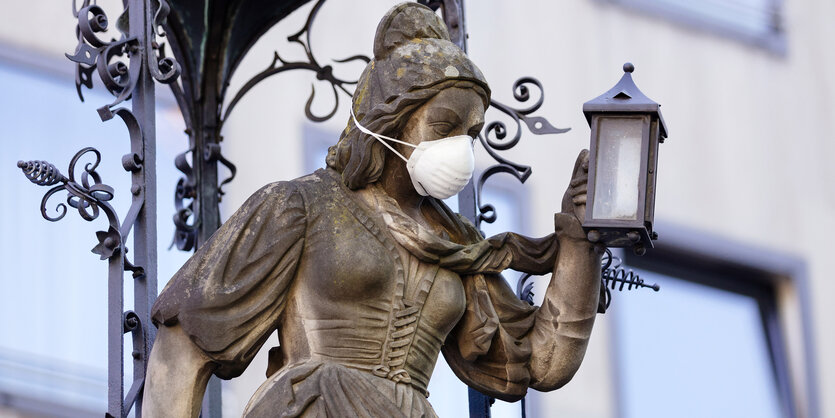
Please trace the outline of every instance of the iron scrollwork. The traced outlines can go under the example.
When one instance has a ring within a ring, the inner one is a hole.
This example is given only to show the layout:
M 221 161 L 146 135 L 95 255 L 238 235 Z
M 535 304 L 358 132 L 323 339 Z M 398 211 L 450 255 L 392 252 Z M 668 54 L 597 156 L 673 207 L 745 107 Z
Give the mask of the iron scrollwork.
M 309 14 L 304 26 L 297 32 L 287 38 L 288 42 L 297 43 L 303 48 L 308 61 L 286 61 L 275 50 L 273 60 L 269 66 L 249 80 L 235 95 L 224 112 L 223 120 L 225 120 L 242 97 L 260 82 L 273 75 L 292 70 L 307 70 L 315 73 L 317 79 L 328 82 L 331 86 L 334 97 L 334 104 L 332 109 L 326 114 L 322 116 L 315 115 L 311 109 L 316 94 L 315 86 L 311 85 L 311 93 L 305 104 L 305 114 L 310 121 L 321 122 L 331 119 L 336 113 L 339 105 L 339 89 L 350 97 L 354 94 L 345 87 L 357 84 L 356 80 L 345 80 L 334 76 L 332 65 L 321 65 L 313 54 L 310 34 L 315 17 L 326 0 L 319 0 L 313 7 Z M 367 64 L 371 60 L 365 55 L 355 55 L 344 59 L 332 60 L 336 63 L 346 63 L 356 61 L 361 61 Z
M 145 348 L 150 346 L 146 342 L 146 338 L 144 330 L 145 324 L 143 324 L 141 317 L 133 311 L 129 310 L 124 312 L 122 321 L 124 334 L 131 333 L 134 350 L 131 356 L 136 360 L 140 360 L 147 357 L 148 353 L 145 352 Z M 145 376 L 134 376 L 134 379 L 125 397 L 125 400 L 122 406 L 122 417 L 128 416 L 132 407 L 139 398 L 144 387 L 145 380 Z M 105 418 L 116 418 L 108 413 Z
M 78 44 L 73 55 L 65 54 L 67 58 L 76 63 L 76 87 L 80 100 L 84 100 L 82 86 L 93 89 L 93 72 L 97 72 L 106 89 L 117 98 L 105 107 L 112 108 L 128 99 L 134 91 L 142 68 L 142 54 L 147 53 L 148 70 L 156 81 L 167 84 L 175 81 L 180 73 L 180 66 L 173 58 L 165 56 L 163 51 L 164 45 L 151 41 L 157 37 L 164 37 L 163 25 L 170 9 L 165 0 L 145 0 L 139 2 L 148 22 L 152 22 L 140 36 L 131 33 L 128 14 L 130 10 L 128 6 L 117 20 L 116 26 L 121 35 L 120 39 L 103 40 L 98 36 L 108 30 L 109 20 L 103 9 L 91 0 L 83 0 L 80 9 L 76 0 L 73 0 L 73 15 L 78 21 L 76 32 Z M 129 63 L 113 59 L 128 54 Z M 100 113 L 104 121 L 107 114 L 101 108 Z
M 135 215 L 129 214 L 121 223 L 114 208 L 108 203 L 114 198 L 114 191 L 112 187 L 103 183 L 100 174 L 96 171 L 101 161 L 101 153 L 93 147 L 86 147 L 75 154 L 69 164 L 68 177 L 63 175 L 56 166 L 48 162 L 39 160 L 25 161 L 18 161 L 17 165 L 32 183 L 43 186 L 55 186 L 46 192 L 41 201 L 40 210 L 44 219 L 55 223 L 64 218 L 68 210 L 67 205 L 77 210 L 84 221 L 93 222 L 103 211 L 108 221 L 108 229 L 96 232 L 98 243 L 91 251 L 103 260 L 121 256 L 126 271 L 131 271 L 135 274 L 142 274 L 143 269 L 134 265 L 126 257 L 127 249 L 124 242 L 124 238 L 135 220 Z M 62 191 L 67 191 L 66 203 L 58 203 L 55 208 L 56 215 L 52 216 L 48 213 L 48 202 L 53 196 Z M 80 180 L 76 180 L 76 167 L 81 159 L 88 154 L 94 155 L 94 161 L 84 165 L 81 171 Z
M 301 45 L 307 61 L 288 61 L 282 58 L 278 51 L 275 51 L 271 62 L 266 68 L 249 79 L 235 94 L 223 110 L 220 125 L 222 126 L 242 98 L 257 85 L 271 76 L 294 70 L 305 70 L 315 73 L 317 80 L 328 82 L 333 92 L 334 102 L 333 107 L 325 115 L 316 115 L 312 109 L 316 94 L 315 84 L 311 84 L 311 92 L 305 103 L 305 116 L 313 122 L 323 122 L 332 118 L 337 112 L 340 101 L 340 91 L 350 98 L 353 94 L 349 87 L 357 84 L 357 80 L 348 80 L 335 76 L 332 65 L 322 65 L 314 55 L 310 36 L 314 20 L 326 0 L 318 0 L 310 11 L 303 27 L 287 38 L 288 42 Z M 194 206 L 197 192 L 195 170 L 185 157 L 190 154 L 200 156 L 193 147 L 176 157 L 175 166 L 184 175 L 178 181 L 174 196 L 176 212 L 174 216 L 175 234 L 171 245 L 183 251 L 189 251 L 194 248 L 198 234 L 199 220 Z M 230 171 L 231 175 L 218 184 L 218 192 L 220 199 L 224 194 L 223 187 L 235 178 L 236 168 L 234 164 L 224 157 L 218 144 L 208 144 L 202 151 L 202 158 L 207 162 L 219 162 Z M 370 58 L 362 55 L 354 55 L 347 58 L 332 61 L 341 64 L 357 61 L 370 62 Z M 175 96 L 180 97 L 182 93 L 175 88 Z
M 100 255 L 102 260 L 124 254 L 124 245 L 120 231 L 120 223 L 115 211 L 109 202 L 114 196 L 113 188 L 103 183 L 100 176 L 96 170 L 101 160 L 100 152 L 94 148 L 88 147 L 77 152 L 69 164 L 68 177 L 63 175 L 54 165 L 45 161 L 18 161 L 17 165 L 32 183 L 42 186 L 55 186 L 48 190 L 42 199 L 40 207 L 42 216 L 48 221 L 55 222 L 63 219 L 68 210 L 67 205 L 76 209 L 81 217 L 87 221 L 92 221 L 98 218 L 101 212 L 105 213 L 109 226 L 107 230 L 97 232 L 98 244 L 92 249 L 93 253 Z M 59 203 L 55 209 L 58 215 L 52 216 L 48 214 L 47 206 L 50 198 L 61 191 L 67 191 L 66 203 Z M 85 164 L 81 172 L 80 180 L 76 180 L 76 166 L 81 158 L 88 153 L 92 154 L 96 157 L 93 162 Z
M 153 103 L 153 82 L 173 83 L 180 73 L 179 63 L 163 54 L 163 46 L 154 39 L 165 35 L 161 29 L 169 10 L 166 0 L 129 0 L 124 2 L 125 9 L 115 23 L 121 38 L 106 41 L 102 38 L 111 24 L 104 10 L 93 1 L 83 0 L 80 5 L 73 0 L 73 15 L 77 20 L 76 35 L 78 42 L 74 53 L 65 55 L 76 64 L 76 89 L 80 99 L 84 101 L 83 86 L 91 90 L 95 73 L 108 92 L 116 98 L 111 103 L 99 108 L 98 113 L 103 122 L 119 116 L 128 129 L 131 151 L 122 158 L 122 167 L 132 175 L 132 204 L 122 221 L 110 203 L 115 193 L 113 188 L 103 183 L 97 170 L 101 161 L 101 153 L 93 147 L 82 148 L 70 161 L 66 176 L 53 165 L 45 161 L 18 161 L 18 166 L 29 180 L 38 185 L 51 186 L 42 199 L 40 208 L 43 218 L 53 222 L 63 219 L 72 206 L 85 221 L 94 221 L 104 212 L 108 222 L 107 229 L 96 232 L 97 243 L 91 251 L 108 261 L 108 409 L 106 417 L 126 417 L 134 407 L 138 416 L 141 412 L 141 392 L 144 385 L 145 365 L 154 333 L 149 327 L 149 305 L 156 293 L 155 255 L 148 255 L 147 249 L 137 250 L 134 262 L 128 261 L 125 239 L 136 226 L 134 241 L 137 248 L 156 246 L 155 234 L 143 235 L 149 227 L 149 222 L 142 213 L 154 212 L 155 207 L 147 207 L 154 185 L 145 183 L 146 157 L 154 158 L 147 143 L 154 140 L 153 132 L 143 132 L 142 127 L 149 122 L 153 126 L 153 113 L 144 109 L 137 113 L 119 105 L 128 100 L 133 100 L 133 109 L 137 109 L 137 98 L 142 103 Z M 123 384 L 123 334 L 133 333 L 134 381 L 125 398 Z M 124 274 L 127 270 L 131 272 L 134 280 L 135 311 L 124 312 Z M 49 199 L 63 190 L 67 192 L 66 202 L 55 206 L 55 214 L 49 214 L 47 208 Z M 80 162 L 91 157 L 93 161 L 80 166 Z
M 523 121 L 529 131 L 535 135 L 559 134 L 568 132 L 571 128 L 556 128 L 544 117 L 530 115 L 542 107 L 544 100 L 544 90 L 541 83 L 533 77 L 524 77 L 517 80 L 512 87 L 514 99 L 521 103 L 531 100 L 531 85 L 539 91 L 538 99 L 529 107 L 517 108 L 506 105 L 496 100 L 491 99 L 490 105 L 511 118 L 516 125 L 513 136 L 508 138 L 508 125 L 499 120 L 493 121 L 486 125 L 483 133 L 479 134 L 479 139 L 486 152 L 498 163 L 489 167 L 478 176 L 476 193 L 478 213 L 475 226 L 480 227 L 481 222 L 493 223 L 496 219 L 495 207 L 482 201 L 482 192 L 484 185 L 489 178 L 500 173 L 506 173 L 515 177 L 520 183 L 524 183 L 532 172 L 531 167 L 511 161 L 499 155 L 498 151 L 504 151 L 515 147 L 519 142 L 523 134 L 522 125 Z
M 187 160 L 187 156 L 193 152 L 193 147 L 180 154 L 175 157 L 175 166 L 184 176 L 179 179 L 176 185 L 174 198 L 175 206 L 175 213 L 173 217 L 175 228 L 174 237 L 170 248 L 175 246 L 182 251 L 189 251 L 195 247 L 197 235 L 197 224 L 189 221 L 194 215 L 194 200 L 196 196 L 196 180 L 194 170 Z
M 211 143 L 213 144 L 207 144 L 204 148 L 203 157 L 205 161 L 212 162 L 218 162 L 225 166 L 230 172 L 230 176 L 220 182 L 218 186 L 218 192 L 220 199 L 225 193 L 223 187 L 234 179 L 237 171 L 236 166 L 223 156 L 221 152 L 221 148 L 219 144 Z
M 174 200 L 175 206 L 175 213 L 172 218 L 175 226 L 175 232 L 170 248 L 176 246 L 178 250 L 187 251 L 194 249 L 197 240 L 198 230 L 195 207 L 195 199 L 197 195 L 197 182 L 194 167 L 187 161 L 187 156 L 194 153 L 193 147 L 175 157 L 175 166 L 183 175 L 176 184 Z M 235 178 L 237 171 L 236 166 L 222 155 L 220 144 L 211 143 L 205 146 L 201 157 L 208 163 L 218 162 L 224 166 L 230 171 L 230 175 L 219 183 L 217 188 L 219 202 L 225 193 L 223 187 Z

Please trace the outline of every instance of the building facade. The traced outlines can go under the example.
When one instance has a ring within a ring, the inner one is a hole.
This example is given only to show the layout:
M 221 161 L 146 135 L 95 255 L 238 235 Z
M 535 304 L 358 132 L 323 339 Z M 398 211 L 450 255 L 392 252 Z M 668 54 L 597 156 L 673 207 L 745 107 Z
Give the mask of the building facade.
M 835 417 L 835 402 L 824 395 L 835 389 L 835 329 L 827 324 L 835 309 L 828 299 L 835 288 L 830 276 L 828 232 L 835 230 L 835 165 L 831 163 L 835 141 L 835 50 L 829 46 L 835 32 L 827 18 L 835 13 L 835 4 L 821 0 L 801 2 L 773 0 L 726 2 L 728 6 L 670 0 L 582 0 L 573 2 L 473 0 L 465 3 L 470 55 L 490 82 L 495 99 L 521 108 L 526 105 L 513 100 L 512 84 L 522 75 L 541 80 L 547 97 L 537 115 L 572 131 L 556 136 L 534 136 L 525 131 L 519 145 L 501 155 L 532 167 L 534 173 L 523 186 L 508 176 L 490 178 L 484 197 L 496 203 L 498 221 L 482 228 L 489 234 L 511 229 L 530 235 L 549 234 L 578 151 L 589 146 L 589 132 L 581 104 L 609 89 L 619 79 L 623 62 L 635 63 L 634 79 L 645 94 L 660 103 L 671 134 L 660 150 L 656 212 L 657 248 L 640 257 L 620 255 L 643 279 L 660 284 L 661 291 L 613 291 L 611 310 L 598 318 L 585 362 L 571 383 L 556 392 L 529 395 L 528 416 L 602 417 L 717 416 Z M 104 94 L 88 93 L 85 104 L 78 103 L 73 84 L 73 65 L 62 56 L 76 47 L 70 6 L 40 0 L 5 4 L 5 24 L 0 27 L 0 166 L 2 190 L 10 191 L 2 205 L 0 302 L 0 416 L 93 416 L 104 410 L 105 327 L 104 266 L 86 250 L 94 244 L 92 225 L 76 220 L 48 225 L 37 211 L 40 193 L 20 176 L 15 161 L 39 158 L 61 163 L 87 144 L 101 148 L 117 192 L 130 189 L 118 160 L 128 147 L 122 127 L 100 123 L 94 109 L 110 101 Z M 235 180 L 225 187 L 221 213 L 224 220 L 253 192 L 267 182 L 295 178 L 323 165 L 326 148 L 335 143 L 348 120 L 347 97 L 342 95 L 335 118 L 315 125 L 304 116 L 304 103 L 314 85 L 313 113 L 326 114 L 333 104 L 329 86 L 306 72 L 289 72 L 264 81 L 240 102 L 223 127 L 223 154 L 238 166 Z M 327 1 L 312 30 L 312 48 L 321 62 L 370 52 L 376 22 L 395 1 Z M 189 146 L 175 102 L 161 85 L 158 101 L 160 288 L 188 255 L 167 248 L 174 206 L 167 203 L 178 177 L 172 159 Z M 232 79 L 232 92 L 271 62 L 275 50 L 286 59 L 301 58 L 302 50 L 285 39 L 304 25 L 310 4 L 275 26 L 251 49 Z M 223 416 L 238 416 L 264 377 L 266 354 L 261 353 L 242 377 L 223 384 Z M 466 388 L 441 364 L 430 389 L 430 399 L 443 417 L 466 414 Z M 519 404 L 496 403 L 493 416 L 519 416 Z M 346 78 L 357 77 L 363 66 L 334 64 L 334 72 Z M 477 171 L 491 165 L 488 154 L 477 152 Z M 115 17 L 121 2 L 98 2 Z M 504 120 L 512 131 L 516 128 L 498 112 L 488 111 L 487 120 Z M 547 278 L 535 279 L 539 295 Z

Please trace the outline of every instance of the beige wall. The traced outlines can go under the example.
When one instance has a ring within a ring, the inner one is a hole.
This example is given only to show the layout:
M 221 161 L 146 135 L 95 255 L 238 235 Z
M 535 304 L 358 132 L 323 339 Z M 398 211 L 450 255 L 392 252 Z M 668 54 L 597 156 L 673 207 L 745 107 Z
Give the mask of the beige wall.
M 559 127 L 572 126 L 570 133 L 552 137 L 525 137 L 520 145 L 505 155 L 533 166 L 534 174 L 525 186 L 530 200 L 529 224 L 533 233 L 548 233 L 577 152 L 588 145 L 588 130 L 580 105 L 605 91 L 619 79 L 624 61 L 635 63 L 634 80 L 647 95 L 662 104 L 671 138 L 661 147 L 656 218 L 661 222 L 690 228 L 724 239 L 797 257 L 806 263 L 810 291 L 821 416 L 835 416 L 835 401 L 823 395 L 835 391 L 835 359 L 826 354 L 835 352 L 835 329 L 826 322 L 835 315 L 835 305 L 826 302 L 835 290 L 835 283 L 828 273 L 832 246 L 828 236 L 835 228 L 835 164 L 831 164 L 835 143 L 835 50 L 831 44 L 835 36 L 835 3 L 828 0 L 784 1 L 788 50 L 783 57 L 733 40 L 591 0 L 563 1 L 531 0 L 527 1 L 471 0 L 467 4 L 470 53 L 490 82 L 496 99 L 512 105 L 511 84 L 518 76 L 531 75 L 542 81 L 547 94 L 544 106 L 538 113 Z M 238 166 L 238 178 L 229 186 L 223 209 L 226 216 L 263 183 L 302 175 L 304 104 L 314 77 L 307 73 L 281 75 L 265 82 L 240 103 L 224 129 L 224 154 Z M 577 377 L 566 388 L 537 401 L 555 416 L 608 417 L 615 415 L 609 344 L 609 318 L 601 316 L 587 358 Z M 376 22 L 395 1 L 365 1 L 360 11 L 354 2 L 332 0 L 323 9 L 314 29 L 314 51 L 322 62 L 359 53 L 369 54 Z M 74 48 L 69 2 L 12 2 L 3 6 L 10 19 L 0 27 L 0 43 L 57 55 Z M 246 58 L 233 81 L 231 91 L 268 64 L 276 48 L 287 58 L 301 58 L 300 50 L 283 39 L 303 24 L 306 9 L 271 30 Z M 233 417 L 263 378 L 262 358 L 239 380 L 226 384 L 225 410 Z M 800 349 L 802 336 L 795 289 L 788 288 L 780 295 L 789 309 L 784 315 L 796 356 Z M 338 115 L 322 126 L 337 135 L 347 119 L 346 97 Z M 317 109 L 329 110 L 332 96 L 326 83 L 317 83 Z M 349 78 L 362 68 L 336 66 L 337 73 Z

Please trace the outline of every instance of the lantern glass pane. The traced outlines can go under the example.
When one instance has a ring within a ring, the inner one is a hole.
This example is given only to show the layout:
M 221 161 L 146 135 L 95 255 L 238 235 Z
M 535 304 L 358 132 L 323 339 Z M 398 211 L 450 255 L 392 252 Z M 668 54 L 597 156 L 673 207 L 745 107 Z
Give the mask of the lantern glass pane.
M 601 117 L 598 124 L 597 153 L 594 197 L 592 213 L 594 219 L 638 220 L 641 151 L 644 123 L 644 118 Z

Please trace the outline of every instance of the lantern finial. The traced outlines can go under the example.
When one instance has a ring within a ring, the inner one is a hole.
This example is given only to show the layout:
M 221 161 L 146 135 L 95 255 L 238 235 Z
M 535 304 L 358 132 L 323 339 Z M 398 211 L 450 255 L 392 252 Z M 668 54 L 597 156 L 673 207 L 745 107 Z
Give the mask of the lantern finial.
M 623 71 L 627 73 L 631 73 L 633 72 L 635 68 L 633 64 L 629 62 L 626 62 L 623 66 Z

